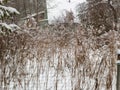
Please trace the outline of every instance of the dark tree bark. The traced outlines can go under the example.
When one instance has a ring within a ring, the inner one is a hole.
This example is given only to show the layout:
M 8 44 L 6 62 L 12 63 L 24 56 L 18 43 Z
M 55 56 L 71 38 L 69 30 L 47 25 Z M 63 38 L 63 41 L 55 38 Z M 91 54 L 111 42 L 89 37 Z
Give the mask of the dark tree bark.
M 113 12 L 114 19 L 114 23 L 115 25 L 113 29 L 116 30 L 117 30 L 117 24 L 118 22 L 117 13 L 115 9 L 111 4 L 111 2 L 110 4 L 111 0 L 108 0 L 108 4 L 111 9 Z

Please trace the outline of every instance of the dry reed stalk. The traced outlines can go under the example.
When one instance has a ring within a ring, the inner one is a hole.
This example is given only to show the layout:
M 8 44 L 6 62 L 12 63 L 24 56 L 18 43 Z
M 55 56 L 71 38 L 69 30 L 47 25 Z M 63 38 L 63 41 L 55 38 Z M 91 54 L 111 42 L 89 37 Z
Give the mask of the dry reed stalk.
M 63 26 L 59 28 L 57 26 L 53 27 L 52 26 L 48 28 L 50 29 L 41 30 L 37 30 L 33 32 L 31 31 L 22 32 L 18 33 L 14 33 L 8 36 L 0 36 L 1 43 L 0 44 L 0 72 L 1 86 L 8 86 L 8 87 L 4 89 L 9 89 L 14 82 L 15 90 L 19 89 L 18 88 L 18 87 L 25 90 L 30 89 L 31 82 L 33 85 L 33 90 L 36 86 L 36 90 L 43 87 L 44 85 L 45 89 L 49 89 L 49 72 L 53 70 L 56 70 L 53 76 L 54 80 L 55 78 L 54 85 L 50 85 L 56 90 L 59 88 L 60 84 L 59 78 L 62 77 L 63 80 L 65 80 L 64 85 L 65 83 L 65 88 L 68 89 L 69 85 L 68 87 L 67 76 L 65 75 L 66 71 L 70 76 L 71 88 L 73 90 L 82 90 L 80 89 L 89 90 L 100 90 L 105 83 L 108 90 L 112 88 L 112 84 L 113 80 L 112 76 L 115 77 L 114 72 L 116 72 L 115 67 L 115 62 L 116 58 L 115 54 L 116 46 L 116 41 L 119 41 L 119 36 L 115 35 L 119 32 L 113 32 L 115 33 L 108 32 L 106 35 L 98 36 L 94 36 L 92 29 L 86 34 L 86 30 L 79 26 L 73 29 L 77 29 L 74 32 L 71 28 Z M 40 80 L 40 75 L 44 75 L 45 72 L 46 74 L 45 81 Z M 105 78 L 106 82 L 103 82 Z M 109 33 L 112 35 L 110 37 Z M 27 67 L 28 65 L 29 63 L 29 67 Z

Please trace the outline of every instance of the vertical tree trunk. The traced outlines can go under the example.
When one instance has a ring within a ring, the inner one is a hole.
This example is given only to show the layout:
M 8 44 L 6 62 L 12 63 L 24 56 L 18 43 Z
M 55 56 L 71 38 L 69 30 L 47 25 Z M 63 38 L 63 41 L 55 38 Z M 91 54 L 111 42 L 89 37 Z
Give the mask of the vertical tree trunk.
M 108 0 L 108 4 L 111 9 L 113 12 L 114 22 L 113 20 L 114 25 L 113 29 L 116 30 L 117 30 L 117 24 L 118 22 L 117 13 L 115 9 L 111 4 L 111 2 L 110 4 L 111 0 Z
M 39 7 L 39 0 L 37 0 L 36 3 L 36 15 L 37 13 L 36 20 L 37 24 L 38 22 L 38 15 L 39 9 L 38 11 Z
M 26 0 L 23 0 L 23 1 L 24 13 L 23 13 L 26 17 L 27 15 L 27 11 L 26 4 Z

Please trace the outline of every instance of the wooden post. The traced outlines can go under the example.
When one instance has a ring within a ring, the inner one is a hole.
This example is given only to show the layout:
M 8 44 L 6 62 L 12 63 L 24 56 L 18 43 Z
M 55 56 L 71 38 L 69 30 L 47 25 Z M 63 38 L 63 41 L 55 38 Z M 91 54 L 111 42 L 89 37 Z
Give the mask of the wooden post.
M 117 85 L 116 90 L 120 90 L 120 48 L 117 52 Z

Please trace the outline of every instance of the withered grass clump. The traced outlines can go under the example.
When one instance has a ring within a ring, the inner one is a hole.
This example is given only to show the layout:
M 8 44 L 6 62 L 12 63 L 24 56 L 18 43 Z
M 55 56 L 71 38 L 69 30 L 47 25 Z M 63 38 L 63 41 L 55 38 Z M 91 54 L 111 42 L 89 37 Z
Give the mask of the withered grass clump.
M 61 87 L 60 86 L 60 81 L 57 79 L 64 80 L 65 80 L 65 85 L 66 90 L 69 90 L 68 86 L 69 87 L 73 90 L 101 90 L 103 86 L 106 90 L 110 90 L 115 87 L 115 82 L 116 70 L 115 66 L 116 58 L 116 54 L 115 56 L 117 46 L 116 42 L 120 41 L 119 40 L 119 33 L 114 31 L 111 31 L 103 35 L 99 36 L 94 36 L 92 31 L 94 31 L 92 29 L 86 30 L 81 26 L 80 25 L 74 26 L 75 25 L 71 26 L 68 25 L 67 27 L 63 24 L 59 25 L 54 25 L 50 26 L 50 25 L 43 29 L 42 28 L 38 29 L 38 28 L 34 29 L 26 28 L 26 30 L 15 32 L 17 33 L 12 33 L 7 36 L 0 36 L 0 85 L 2 89 L 7 90 L 11 90 L 10 87 L 13 90 L 18 90 L 19 87 L 23 90 L 30 90 L 31 86 L 29 85 L 33 85 L 33 89 L 31 90 L 39 90 L 44 84 L 44 90 L 46 90 L 51 87 L 52 87 L 56 90 Z M 53 85 L 50 86 L 50 80 L 49 82 L 50 74 L 51 71 L 54 74 L 52 78 L 54 78 L 54 80 Z M 71 78 L 69 80 L 69 86 L 67 83 L 66 78 L 67 78 L 66 71 Z M 45 72 L 45 79 L 44 81 L 40 80 L 40 76 L 43 75 L 43 77 Z M 31 83 L 35 83 L 35 84 L 31 84 Z

